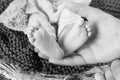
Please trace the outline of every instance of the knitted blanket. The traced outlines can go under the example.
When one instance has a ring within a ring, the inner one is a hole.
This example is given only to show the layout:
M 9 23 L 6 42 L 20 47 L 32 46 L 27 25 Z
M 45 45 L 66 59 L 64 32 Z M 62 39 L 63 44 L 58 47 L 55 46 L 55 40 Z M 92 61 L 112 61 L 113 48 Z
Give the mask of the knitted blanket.
M 34 47 L 30 44 L 28 39 L 26 35 L 23 32 L 19 31 L 15 31 L 8 28 L 2 23 L 0 23 L 0 74 L 2 74 L 0 80 L 6 80 L 6 78 L 13 80 L 64 80 L 69 80 L 69 78 L 72 80 L 94 80 L 94 74 L 99 73 L 105 74 L 104 73 L 104 69 L 109 68 L 110 63 L 103 64 L 103 63 L 98 64 L 94 64 L 79 66 L 62 66 L 49 63 L 46 59 L 41 59 L 43 58 L 38 57 L 37 53 L 34 51 Z M 92 0 L 92 3 L 89 5 L 91 6 L 99 8 L 106 12 L 107 12 L 118 18 L 120 18 L 120 0 Z M 5 11 L 13 0 L 0 0 L 0 14 Z

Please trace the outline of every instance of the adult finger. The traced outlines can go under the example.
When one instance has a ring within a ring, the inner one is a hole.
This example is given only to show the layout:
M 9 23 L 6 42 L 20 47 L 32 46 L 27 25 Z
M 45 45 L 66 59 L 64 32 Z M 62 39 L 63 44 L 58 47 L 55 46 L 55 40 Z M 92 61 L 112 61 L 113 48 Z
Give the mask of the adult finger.
M 83 57 L 80 57 L 82 56 L 75 54 L 77 55 L 75 55 L 68 57 L 58 60 L 54 59 L 49 59 L 49 62 L 52 63 L 60 65 L 66 65 L 69 66 L 67 65 L 72 66 L 81 65 L 85 65 L 86 63 L 86 62 Z
M 111 67 L 112 72 L 116 80 L 120 80 L 120 60 L 116 60 L 112 62 Z

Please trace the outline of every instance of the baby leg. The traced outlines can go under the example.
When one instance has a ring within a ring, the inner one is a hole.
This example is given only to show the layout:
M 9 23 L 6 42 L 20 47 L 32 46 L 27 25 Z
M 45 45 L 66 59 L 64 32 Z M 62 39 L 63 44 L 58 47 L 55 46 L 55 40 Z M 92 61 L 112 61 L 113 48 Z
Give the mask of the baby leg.
M 85 24 L 84 22 L 81 26 L 81 24 L 78 20 L 78 22 L 76 22 L 74 26 L 70 25 L 67 27 L 66 28 L 62 33 L 60 38 L 59 41 L 61 46 L 65 52 L 65 56 L 67 56 L 74 52 L 76 50 L 84 44 L 90 36 L 91 34 L 90 30 L 91 28 L 86 25 Z

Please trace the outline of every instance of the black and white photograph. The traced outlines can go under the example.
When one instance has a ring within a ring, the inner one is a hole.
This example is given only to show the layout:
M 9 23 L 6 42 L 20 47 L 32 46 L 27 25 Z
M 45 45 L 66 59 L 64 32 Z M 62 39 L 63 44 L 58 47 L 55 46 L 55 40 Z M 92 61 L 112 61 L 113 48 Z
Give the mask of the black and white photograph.
M 120 80 L 120 0 L 0 0 L 0 80 Z

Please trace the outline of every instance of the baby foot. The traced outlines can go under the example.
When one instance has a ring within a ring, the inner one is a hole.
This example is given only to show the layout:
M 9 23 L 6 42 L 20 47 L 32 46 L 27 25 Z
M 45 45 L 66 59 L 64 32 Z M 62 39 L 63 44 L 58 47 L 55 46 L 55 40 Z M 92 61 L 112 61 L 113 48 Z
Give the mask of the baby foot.
M 59 41 L 61 46 L 65 52 L 65 54 L 66 56 L 71 54 L 72 53 L 84 44 L 91 35 L 91 28 L 87 25 L 86 24 L 86 23 L 81 24 L 79 20 L 78 22 L 75 23 L 75 25 L 71 24 L 72 25 L 67 25 L 67 26 L 62 32 L 59 36 Z
M 91 35 L 91 28 L 87 25 L 85 24 L 87 23 L 83 23 L 81 26 L 81 24 L 79 21 L 74 24 L 76 25 L 72 25 L 72 24 L 67 26 L 65 30 L 64 28 L 64 30 L 59 37 L 59 42 L 65 53 L 65 56 L 67 56 L 74 52 L 75 51 L 83 45 Z
M 80 18 L 82 17 L 78 15 L 69 11 L 68 9 L 64 9 L 60 17 L 59 22 L 58 35 L 59 39 L 58 39 L 61 46 L 64 50 L 66 55 L 68 55 L 72 53 L 85 43 L 88 38 L 91 34 L 90 30 L 90 26 L 89 28 L 83 18 Z
M 50 35 L 48 34 L 44 28 L 33 28 L 33 33 L 31 33 L 32 35 L 32 37 L 29 37 L 30 42 L 43 54 L 44 54 L 49 57 L 51 58 L 58 59 L 62 58 L 64 56 L 64 52 L 63 51 L 59 46 L 56 41 L 55 38 L 54 38 Z M 40 56 L 40 53 L 39 54 Z

